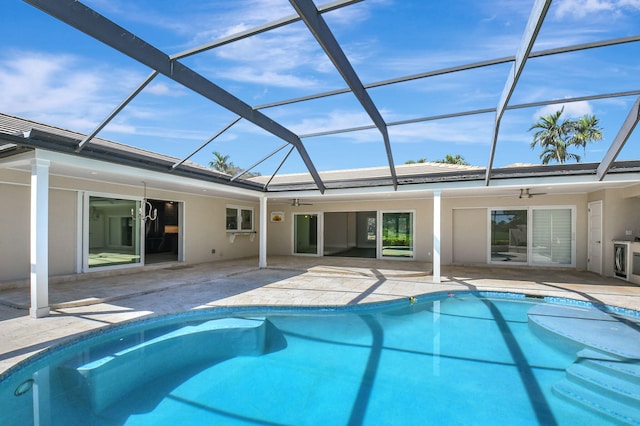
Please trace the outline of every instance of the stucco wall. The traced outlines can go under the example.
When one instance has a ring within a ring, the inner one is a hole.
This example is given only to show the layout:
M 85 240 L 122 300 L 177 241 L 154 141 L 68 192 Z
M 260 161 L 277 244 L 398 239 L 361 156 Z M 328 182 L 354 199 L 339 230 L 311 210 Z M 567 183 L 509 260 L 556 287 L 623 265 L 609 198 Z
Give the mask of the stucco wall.
M 416 231 L 414 245 L 416 260 L 423 261 L 432 261 L 433 235 L 433 200 L 420 199 L 408 200 L 382 200 L 376 201 L 361 201 L 357 202 L 351 201 L 345 202 L 319 203 L 294 207 L 289 204 L 268 204 L 268 217 L 272 211 L 283 211 L 285 220 L 281 222 L 269 222 L 267 228 L 268 251 L 269 255 L 290 255 L 294 252 L 292 248 L 293 234 L 293 213 L 300 213 L 349 212 L 364 211 L 415 211 L 414 219 Z
M 486 263 L 487 219 L 487 208 L 502 209 L 525 208 L 529 206 L 543 207 L 548 206 L 576 206 L 576 233 L 575 237 L 576 253 L 576 269 L 586 269 L 587 243 L 587 197 L 584 193 L 573 195 L 541 195 L 528 199 L 520 199 L 516 197 L 442 198 L 441 227 L 442 231 L 441 254 L 441 263 L 446 265 L 454 263 L 467 264 L 477 263 L 483 255 Z M 462 225 L 469 243 L 468 245 L 463 245 L 464 238 L 458 228 L 454 234 L 454 224 L 464 218 L 474 224 L 467 223 Z M 480 247 L 483 241 L 485 245 L 484 250 Z
M 452 210 L 452 233 L 453 239 L 450 248 L 452 258 L 451 263 L 458 264 L 487 264 L 487 216 L 488 210 L 485 208 L 458 208 Z
M 189 196 L 184 198 L 184 216 L 185 261 L 189 263 L 198 263 L 232 259 L 252 256 L 257 257 L 259 252 L 259 240 L 257 232 L 252 242 L 249 235 L 238 235 L 232 243 L 229 235 L 226 231 L 226 209 L 227 205 L 247 207 L 254 209 L 254 229 L 259 233 L 259 207 L 257 203 L 241 202 L 234 200 L 204 197 Z
M 77 208 L 77 192 L 74 191 L 51 189 L 49 195 L 49 272 L 51 276 L 70 274 L 75 272 L 76 266 L 76 250 L 78 229 L 77 225 L 78 221 Z
M 576 206 L 575 263 L 577 269 L 586 269 L 587 247 L 587 202 L 603 200 L 603 275 L 613 275 L 612 240 L 616 238 L 632 238 L 640 234 L 640 184 L 621 189 L 603 190 L 588 194 L 541 195 L 528 200 L 512 197 L 442 198 L 441 225 L 441 264 L 463 263 L 470 264 L 486 262 L 487 208 L 509 209 L 530 206 Z M 189 263 L 196 263 L 259 256 L 259 206 L 257 202 L 242 202 L 228 198 L 194 195 L 155 189 L 151 186 L 147 191 L 148 198 L 182 202 L 181 219 L 184 260 Z M 50 256 L 49 263 L 51 275 L 74 274 L 81 248 L 78 243 L 79 238 L 78 195 L 87 192 L 105 195 L 142 197 L 142 185 L 113 185 L 94 180 L 70 179 L 52 175 L 50 179 Z M 354 212 L 359 211 L 413 211 L 416 231 L 414 245 L 416 260 L 430 262 L 433 258 L 433 200 L 420 198 L 399 200 L 383 199 L 364 201 L 323 202 L 295 207 L 287 203 L 269 203 L 267 217 L 271 211 L 284 211 L 284 222 L 267 222 L 268 237 L 267 246 L 269 255 L 292 255 L 292 213 Z M 0 226 L 0 232 L 9 238 L 0 239 L 0 282 L 29 278 L 29 231 L 30 173 L 0 169 L 0 198 L 6 203 Z M 237 236 L 232 243 L 225 228 L 226 205 L 242 206 L 254 209 L 254 227 L 257 232 L 253 241 L 247 236 Z M 627 229 L 633 230 L 634 236 L 624 235 Z
M 640 185 L 635 185 L 626 188 L 602 190 L 589 194 L 589 201 L 603 201 L 603 206 L 602 219 L 603 225 L 602 229 L 603 269 L 603 275 L 608 276 L 613 276 L 614 272 L 613 255 L 613 240 L 619 239 L 628 240 L 640 235 L 640 197 Z M 625 230 L 630 230 L 633 235 L 626 235 Z
M 30 186 L 7 184 L 0 184 L 0 200 L 4 201 L 6 207 L 0 222 L 0 233 L 6 237 L 0 239 L 0 281 L 6 281 L 19 280 L 28 278 L 30 271 Z M 75 268 L 76 224 L 76 192 L 52 189 L 49 192 L 49 266 L 50 276 L 74 273 Z
M 3 202 L 2 213 L 0 221 L 0 241 L 0 280 L 15 280 L 27 277 L 29 273 L 30 258 L 29 249 L 29 227 L 30 221 L 29 217 L 30 195 L 29 187 L 14 185 L 0 184 L 0 198 Z
M 240 202 L 236 200 L 206 196 L 199 196 L 148 188 L 146 197 L 182 203 L 182 237 L 185 262 L 190 264 L 246 257 L 257 257 L 259 252 L 259 239 L 257 233 L 253 241 L 247 236 L 237 236 L 232 244 L 226 229 L 226 206 L 230 204 L 254 209 L 254 229 L 259 233 L 259 206 L 257 202 Z M 76 273 L 76 264 L 81 248 L 78 242 L 78 233 L 81 228 L 78 216 L 78 194 L 84 192 L 103 195 L 137 197 L 142 197 L 141 187 L 137 186 L 108 184 L 94 180 L 73 179 L 50 175 L 49 208 L 49 268 L 51 276 L 71 274 Z M 7 206 L 0 222 L 0 232 L 10 238 L 0 238 L 0 282 L 28 279 L 30 268 L 29 242 L 30 173 L 0 169 L 0 198 Z

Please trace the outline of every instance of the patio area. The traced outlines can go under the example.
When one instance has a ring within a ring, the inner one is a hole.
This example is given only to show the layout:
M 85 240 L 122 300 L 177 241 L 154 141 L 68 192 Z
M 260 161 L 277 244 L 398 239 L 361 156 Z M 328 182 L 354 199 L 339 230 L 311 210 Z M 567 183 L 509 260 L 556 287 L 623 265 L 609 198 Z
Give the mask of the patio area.
M 442 269 L 442 283 L 433 283 L 430 263 L 330 257 L 298 257 L 284 256 L 268 258 L 268 268 L 260 269 L 256 258 L 192 265 L 174 263 L 145 268 L 142 272 L 96 274 L 52 278 L 50 284 L 51 316 L 34 320 L 28 316 L 29 298 L 29 283 L 0 283 L 0 332 L 3 338 L 0 344 L 0 373 L 21 360 L 51 345 L 83 332 L 141 317 L 218 306 L 275 305 L 322 306 L 350 305 L 382 301 L 444 291 L 477 290 L 520 293 L 571 298 L 636 310 L 640 310 L 640 287 L 615 278 L 604 278 L 591 273 L 562 269 L 518 268 L 483 266 L 449 266 Z

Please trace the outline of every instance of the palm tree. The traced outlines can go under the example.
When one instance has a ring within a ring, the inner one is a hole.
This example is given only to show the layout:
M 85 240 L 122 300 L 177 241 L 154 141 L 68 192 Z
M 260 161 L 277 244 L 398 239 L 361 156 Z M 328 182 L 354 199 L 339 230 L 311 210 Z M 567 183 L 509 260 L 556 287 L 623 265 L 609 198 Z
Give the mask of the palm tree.
M 595 116 L 584 116 L 577 120 L 561 119 L 564 108 L 553 113 L 542 117 L 534 124 L 530 127 L 529 131 L 536 130 L 530 145 L 532 149 L 539 145 L 543 150 L 540 156 L 543 164 L 547 164 L 551 161 L 556 161 L 561 164 L 569 160 L 574 160 L 580 163 L 580 156 L 568 151 L 572 147 L 581 147 L 586 151 L 586 144 L 595 141 L 602 139 L 601 129 L 598 125 L 599 121 Z
M 586 144 L 592 142 L 600 140 L 603 138 L 599 125 L 599 119 L 592 115 L 591 116 L 585 115 L 574 122 L 574 126 L 572 140 L 572 144 L 576 146 L 582 146 L 583 150 L 586 150 Z
M 213 152 L 214 160 L 209 162 L 209 166 L 217 171 L 228 174 L 230 174 L 231 169 L 234 167 L 232 163 L 228 163 L 229 155 L 223 155 L 218 152 Z
M 445 158 L 440 160 L 436 160 L 432 162 L 439 163 L 453 164 L 464 165 L 469 165 L 460 154 L 456 155 L 446 154 Z M 426 158 L 421 158 L 417 160 L 408 160 L 403 164 L 409 164 L 424 163 L 428 162 Z
M 427 161 L 427 159 L 425 158 L 421 158 L 417 160 L 409 160 L 404 163 L 407 164 L 411 164 L 422 163 L 426 163 Z
M 209 162 L 209 166 L 215 170 L 229 175 L 236 175 L 244 171 L 243 169 L 234 165 L 233 162 L 228 161 L 230 157 L 229 155 L 224 155 L 218 152 L 213 152 L 214 158 L 213 160 Z M 259 176 L 262 175 L 258 172 L 248 172 L 248 171 L 244 173 L 243 172 L 242 177 L 246 179 L 247 178 Z
M 437 160 L 436 163 L 456 164 L 459 165 L 469 165 L 469 164 L 462 156 L 458 154 L 454 156 L 450 154 L 446 154 L 444 159 L 441 160 Z

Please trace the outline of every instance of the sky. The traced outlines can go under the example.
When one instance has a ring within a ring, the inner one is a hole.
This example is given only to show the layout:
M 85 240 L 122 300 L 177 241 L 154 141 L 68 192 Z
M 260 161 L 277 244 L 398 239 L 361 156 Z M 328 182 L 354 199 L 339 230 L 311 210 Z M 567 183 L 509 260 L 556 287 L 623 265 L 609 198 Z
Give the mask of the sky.
M 3 0 L 0 15 L 0 112 L 83 133 L 92 132 L 153 70 L 21 0 Z M 454 0 L 445 2 L 417 0 L 367 0 L 322 15 L 364 86 L 391 79 L 516 55 L 534 2 L 530 0 Z M 501 119 L 493 168 L 518 163 L 540 164 L 540 150 L 531 149 L 531 126 L 541 117 L 563 108 L 566 119 L 594 114 L 600 121 L 604 139 L 576 152 L 587 162 L 600 162 L 640 93 L 640 42 L 529 59 L 508 104 L 515 105 L 554 100 L 557 104 L 508 110 Z M 302 21 L 179 60 L 187 66 L 252 107 L 347 88 L 347 84 Z M 296 13 L 287 0 L 183 1 L 155 0 L 87 0 L 83 3 L 170 56 Z M 183 159 L 230 124 L 236 115 L 160 74 L 99 133 L 100 137 Z M 374 124 L 352 92 L 260 110 L 263 114 L 298 135 L 318 171 L 384 166 L 389 164 L 381 131 L 374 129 L 318 136 L 314 134 Z M 511 69 L 511 62 L 367 89 L 367 93 L 387 124 L 496 107 Z M 387 126 L 394 164 L 424 158 L 433 162 L 449 155 L 461 155 L 469 164 L 486 167 L 489 159 L 495 112 Z M 591 42 L 640 35 L 640 0 L 553 0 L 536 40 L 532 52 Z M 242 169 L 261 162 L 253 171 L 266 175 L 278 173 L 305 173 L 306 167 L 295 149 L 287 158 L 290 145 L 278 151 L 286 142 L 242 119 L 190 158 L 206 166 L 216 150 Z M 636 129 L 619 155 L 618 160 L 640 160 L 640 130 Z M 634 95 L 567 103 L 563 99 L 631 91 Z

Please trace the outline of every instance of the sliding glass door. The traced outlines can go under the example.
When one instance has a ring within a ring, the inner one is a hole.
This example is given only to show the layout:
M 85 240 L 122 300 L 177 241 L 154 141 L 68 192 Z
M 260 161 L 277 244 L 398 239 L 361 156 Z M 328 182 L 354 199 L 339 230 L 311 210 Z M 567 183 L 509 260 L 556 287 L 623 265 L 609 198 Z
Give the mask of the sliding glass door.
M 572 213 L 571 209 L 534 209 L 532 212 L 532 263 L 539 264 L 572 265 L 572 260 L 573 247 L 572 238 Z
M 319 239 L 319 214 L 294 214 L 294 245 L 294 254 L 320 255 L 320 248 L 318 243 Z
M 528 210 L 492 210 L 491 215 L 490 244 L 491 262 L 503 262 L 526 263 L 528 259 L 527 255 L 528 249 L 528 235 L 527 230 L 528 214 Z
M 380 252 L 382 257 L 387 258 L 414 258 L 414 227 L 413 212 L 382 212 L 381 229 L 382 238 Z
M 88 245 L 87 264 L 88 268 L 104 267 L 118 265 L 141 263 L 140 224 L 136 214 L 140 207 L 140 202 L 135 200 L 90 196 L 88 200 L 88 221 Z
M 532 207 L 527 209 L 509 210 L 491 210 L 490 217 L 490 263 L 497 263 L 506 262 L 541 266 L 556 265 L 573 266 L 575 257 L 574 232 L 575 226 L 575 207 Z

